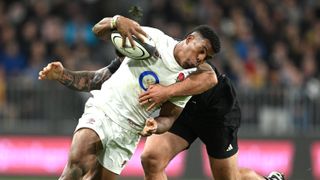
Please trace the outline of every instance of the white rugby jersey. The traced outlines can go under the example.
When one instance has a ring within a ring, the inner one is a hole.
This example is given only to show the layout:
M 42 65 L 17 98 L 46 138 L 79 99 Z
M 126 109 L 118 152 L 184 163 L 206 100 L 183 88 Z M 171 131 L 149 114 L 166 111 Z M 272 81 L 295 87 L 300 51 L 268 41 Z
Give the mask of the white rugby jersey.
M 132 128 L 137 131 L 141 131 L 145 125 L 145 121 L 156 109 L 151 112 L 145 110 L 149 105 L 141 106 L 138 101 L 138 97 L 141 92 L 146 91 L 149 85 L 158 83 L 162 85 L 168 85 L 173 84 L 180 80 L 181 81 L 182 72 L 191 71 L 195 71 L 196 67 L 188 70 L 182 68 L 177 62 L 174 57 L 174 47 L 179 42 L 165 34 L 160 30 L 148 27 L 143 27 L 143 30 L 154 40 L 160 56 L 144 60 L 134 60 L 129 58 L 125 58 L 118 70 L 108 80 L 103 83 L 101 90 L 92 91 L 94 104 L 99 108 L 116 123 L 125 128 Z M 180 107 L 184 107 L 191 96 L 186 96 L 184 97 L 175 97 L 169 100 L 172 103 Z

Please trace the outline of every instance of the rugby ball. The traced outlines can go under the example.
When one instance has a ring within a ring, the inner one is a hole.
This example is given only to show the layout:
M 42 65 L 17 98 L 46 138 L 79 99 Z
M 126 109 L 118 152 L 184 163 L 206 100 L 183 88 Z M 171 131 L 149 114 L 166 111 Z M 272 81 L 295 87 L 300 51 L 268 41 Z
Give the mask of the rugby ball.
M 126 41 L 125 46 L 122 46 L 123 39 L 120 33 L 116 31 L 115 31 L 111 33 L 111 40 L 116 49 L 121 53 L 126 56 L 132 59 L 137 60 L 142 60 L 147 59 L 151 57 L 156 53 L 156 49 L 154 41 L 149 37 L 145 37 L 144 40 L 144 42 L 142 42 L 137 38 L 134 36 L 132 36 L 136 46 L 137 47 L 133 48 L 132 47 L 128 38 L 126 38 Z

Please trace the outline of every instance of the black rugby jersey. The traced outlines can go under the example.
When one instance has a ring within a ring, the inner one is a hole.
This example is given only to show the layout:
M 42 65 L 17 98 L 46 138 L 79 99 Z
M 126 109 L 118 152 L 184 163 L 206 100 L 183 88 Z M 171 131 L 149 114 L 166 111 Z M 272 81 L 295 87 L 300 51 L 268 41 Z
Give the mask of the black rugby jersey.
M 216 67 L 210 64 L 217 75 L 218 79 L 217 85 L 202 93 L 194 96 L 190 99 L 186 107 L 189 111 L 188 115 L 193 116 L 194 121 L 199 121 L 200 118 L 204 126 L 209 121 L 218 125 L 239 127 L 241 118 L 241 112 L 240 108 L 235 89 L 232 84 L 231 80 L 224 74 L 222 74 L 218 71 Z

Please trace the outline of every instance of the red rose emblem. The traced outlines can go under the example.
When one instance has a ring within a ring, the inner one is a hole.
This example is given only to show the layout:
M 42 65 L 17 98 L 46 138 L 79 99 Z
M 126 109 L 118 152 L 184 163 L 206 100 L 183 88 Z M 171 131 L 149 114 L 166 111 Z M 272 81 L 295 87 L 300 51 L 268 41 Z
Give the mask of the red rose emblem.
M 180 82 L 184 80 L 185 78 L 185 77 L 184 73 L 180 72 L 177 78 L 177 82 Z

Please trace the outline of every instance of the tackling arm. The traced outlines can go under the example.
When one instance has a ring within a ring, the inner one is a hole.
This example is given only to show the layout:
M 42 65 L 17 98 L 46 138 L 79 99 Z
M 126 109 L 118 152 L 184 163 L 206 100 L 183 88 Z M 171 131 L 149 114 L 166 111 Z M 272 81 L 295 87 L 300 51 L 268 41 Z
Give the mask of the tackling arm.
M 102 84 L 111 77 L 111 76 L 119 67 L 123 59 L 118 57 L 112 61 L 108 66 L 103 68 L 96 71 L 72 71 L 65 69 L 63 70 L 63 74 L 59 80 L 58 81 L 69 88 L 74 90 L 83 91 L 88 91 L 86 92 L 93 90 L 101 89 Z
M 152 134 L 161 134 L 169 130 L 175 121 L 181 113 L 183 109 L 183 108 L 177 106 L 167 101 L 162 106 L 158 117 L 152 118 L 147 119 L 146 124 L 143 130 L 140 134 L 143 136 L 149 136 Z
M 42 80 L 46 79 L 59 81 L 62 84 L 71 89 L 81 91 L 88 91 L 86 92 L 93 90 L 100 89 L 103 82 L 110 78 L 113 73 L 118 69 L 123 59 L 124 58 L 116 57 L 108 66 L 96 71 L 72 71 L 65 68 L 63 66 L 60 62 L 56 62 L 50 63 L 41 71 L 39 73 L 39 79 Z
M 180 107 L 175 105 L 168 101 L 162 105 L 159 116 L 155 118 L 156 121 L 158 125 L 157 127 L 156 134 L 160 134 L 165 132 L 169 130 L 174 122 L 182 112 L 183 108 Z
M 63 74 L 62 75 L 58 80 L 60 83 L 71 89 L 81 91 L 89 91 L 97 89 L 100 89 L 103 82 L 108 79 L 112 75 L 108 68 L 106 67 L 95 71 L 73 71 L 66 69 L 63 70 Z
M 218 82 L 216 74 L 213 70 L 209 64 L 206 63 L 199 66 L 197 71 L 189 76 L 184 80 L 180 82 L 173 84 L 169 86 L 162 86 L 158 84 L 154 85 L 151 85 L 147 91 L 140 94 L 139 99 L 140 104 L 142 105 L 152 102 L 152 104 L 146 109 L 149 110 L 158 105 L 166 101 L 172 97 L 181 96 L 187 96 L 199 94 L 215 86 Z
M 209 64 L 205 63 L 198 67 L 198 70 L 194 73 L 193 73 L 189 76 L 183 81 L 174 84 L 168 87 L 167 92 L 168 90 L 169 96 L 170 97 L 183 96 L 187 96 L 199 94 L 211 88 L 216 85 L 218 81 L 215 73 Z

